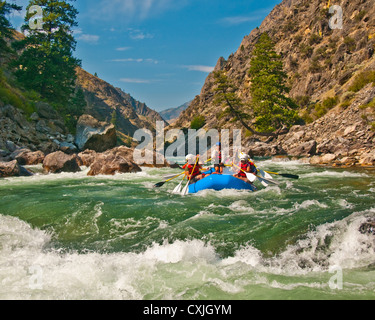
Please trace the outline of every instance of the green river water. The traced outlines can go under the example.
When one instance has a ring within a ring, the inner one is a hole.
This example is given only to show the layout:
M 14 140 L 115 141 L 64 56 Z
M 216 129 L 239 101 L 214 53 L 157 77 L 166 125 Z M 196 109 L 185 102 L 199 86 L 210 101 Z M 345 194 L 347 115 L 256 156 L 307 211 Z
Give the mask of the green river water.
M 375 236 L 358 232 L 362 223 L 375 216 L 375 176 L 374 171 L 318 168 L 294 161 L 282 162 L 263 160 L 256 162 L 261 169 L 301 175 L 298 181 L 275 176 L 280 185 L 265 188 L 257 182 L 258 192 L 227 190 L 217 192 L 209 190 L 183 197 L 171 194 L 179 179 L 166 184 L 163 188 L 155 189 L 152 185 L 163 180 L 164 174 L 179 173 L 179 169 L 145 169 L 141 173 L 110 176 L 87 177 L 87 170 L 75 174 L 41 175 L 0 180 L 0 299 L 84 299 L 175 300 L 314 299 L 375 299 Z

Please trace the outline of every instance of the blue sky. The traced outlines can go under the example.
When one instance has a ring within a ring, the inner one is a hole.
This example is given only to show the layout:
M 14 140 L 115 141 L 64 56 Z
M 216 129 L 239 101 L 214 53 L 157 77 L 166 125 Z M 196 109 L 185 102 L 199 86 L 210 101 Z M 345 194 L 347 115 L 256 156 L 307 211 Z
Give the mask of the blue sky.
M 83 69 L 93 74 L 97 73 L 99 77 L 130 94 L 136 99 L 147 104 L 150 108 L 160 111 L 173 107 L 177 107 L 190 100 L 199 94 L 206 78 L 221 56 L 228 58 L 230 54 L 238 49 L 244 36 L 248 35 L 253 29 L 260 25 L 263 20 L 281 0 L 112 0 L 80 0 L 73 3 L 79 12 L 78 19 L 79 26 L 75 31 L 75 36 L 78 43 L 75 56 L 82 60 Z M 12 15 L 13 26 L 18 29 L 22 23 L 22 16 Z M 12 0 L 18 4 L 27 7 L 28 0 Z

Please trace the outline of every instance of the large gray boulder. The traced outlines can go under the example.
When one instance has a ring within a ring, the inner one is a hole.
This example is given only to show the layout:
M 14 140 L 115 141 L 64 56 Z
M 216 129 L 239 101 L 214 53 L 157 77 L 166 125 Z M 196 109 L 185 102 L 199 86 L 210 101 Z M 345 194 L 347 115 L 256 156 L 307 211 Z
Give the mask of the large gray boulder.
M 102 152 L 106 151 L 115 147 L 117 143 L 117 137 L 116 130 L 113 124 L 108 124 L 104 122 L 100 122 L 93 117 L 89 115 L 84 115 L 80 117 L 77 126 L 77 131 L 76 136 L 75 143 L 81 151 L 88 149 L 98 152 Z

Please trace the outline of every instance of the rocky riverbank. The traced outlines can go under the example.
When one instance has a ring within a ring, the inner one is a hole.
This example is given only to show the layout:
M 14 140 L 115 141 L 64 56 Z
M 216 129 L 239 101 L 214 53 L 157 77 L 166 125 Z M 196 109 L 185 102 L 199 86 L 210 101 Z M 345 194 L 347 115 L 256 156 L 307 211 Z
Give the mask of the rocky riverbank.
M 34 152 L 21 148 L 17 149 L 13 154 L 20 154 L 14 160 L 6 161 L 0 161 L 0 178 L 19 176 L 30 176 L 34 174 L 28 170 L 23 166 L 37 165 L 42 164 L 44 174 L 55 174 L 65 172 L 80 172 L 82 166 L 90 168 L 88 176 L 105 175 L 113 175 L 117 173 L 127 173 L 142 172 L 141 167 L 133 160 L 133 149 L 123 146 L 119 146 L 101 153 L 92 150 L 88 150 L 75 154 L 68 154 L 61 151 L 58 151 L 45 155 L 40 151 Z M 175 167 L 175 165 L 170 164 L 165 160 L 163 165 L 155 165 L 155 167 Z M 145 166 L 150 168 L 150 165 Z
M 133 158 L 133 149 L 124 146 L 116 147 L 117 137 L 114 125 L 99 121 L 89 115 L 84 115 L 79 119 L 75 136 L 68 133 L 63 121 L 55 110 L 46 103 L 36 103 L 36 110 L 29 119 L 23 111 L 10 105 L 0 105 L 0 177 L 25 176 L 31 176 L 31 172 L 23 167 L 26 166 L 42 164 L 44 173 L 79 172 L 81 166 L 90 167 L 89 175 L 124 173 L 141 171 L 140 167 L 136 164 Z M 162 166 L 171 166 L 166 160 Z
M 300 159 L 313 165 L 322 165 L 336 167 L 371 167 L 375 166 L 375 129 L 370 125 L 375 119 L 375 115 L 367 110 L 364 106 L 368 105 L 375 97 L 375 88 L 371 83 L 356 94 L 351 104 L 350 108 L 344 108 L 341 104 L 331 110 L 323 117 L 309 124 L 301 126 L 294 126 L 287 132 L 276 138 L 263 141 L 250 139 L 246 144 L 250 150 L 252 156 L 268 157 L 277 156 L 288 156 Z

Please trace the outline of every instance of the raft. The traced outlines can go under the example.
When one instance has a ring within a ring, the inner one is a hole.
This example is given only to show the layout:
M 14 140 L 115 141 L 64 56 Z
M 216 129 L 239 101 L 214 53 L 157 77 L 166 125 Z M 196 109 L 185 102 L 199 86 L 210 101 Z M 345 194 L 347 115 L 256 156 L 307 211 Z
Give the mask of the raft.
M 253 192 L 257 190 L 255 186 L 245 182 L 241 180 L 230 175 L 213 174 L 189 186 L 189 193 L 192 194 L 205 190 L 211 190 L 220 191 L 226 189 L 245 190 L 249 190 Z

